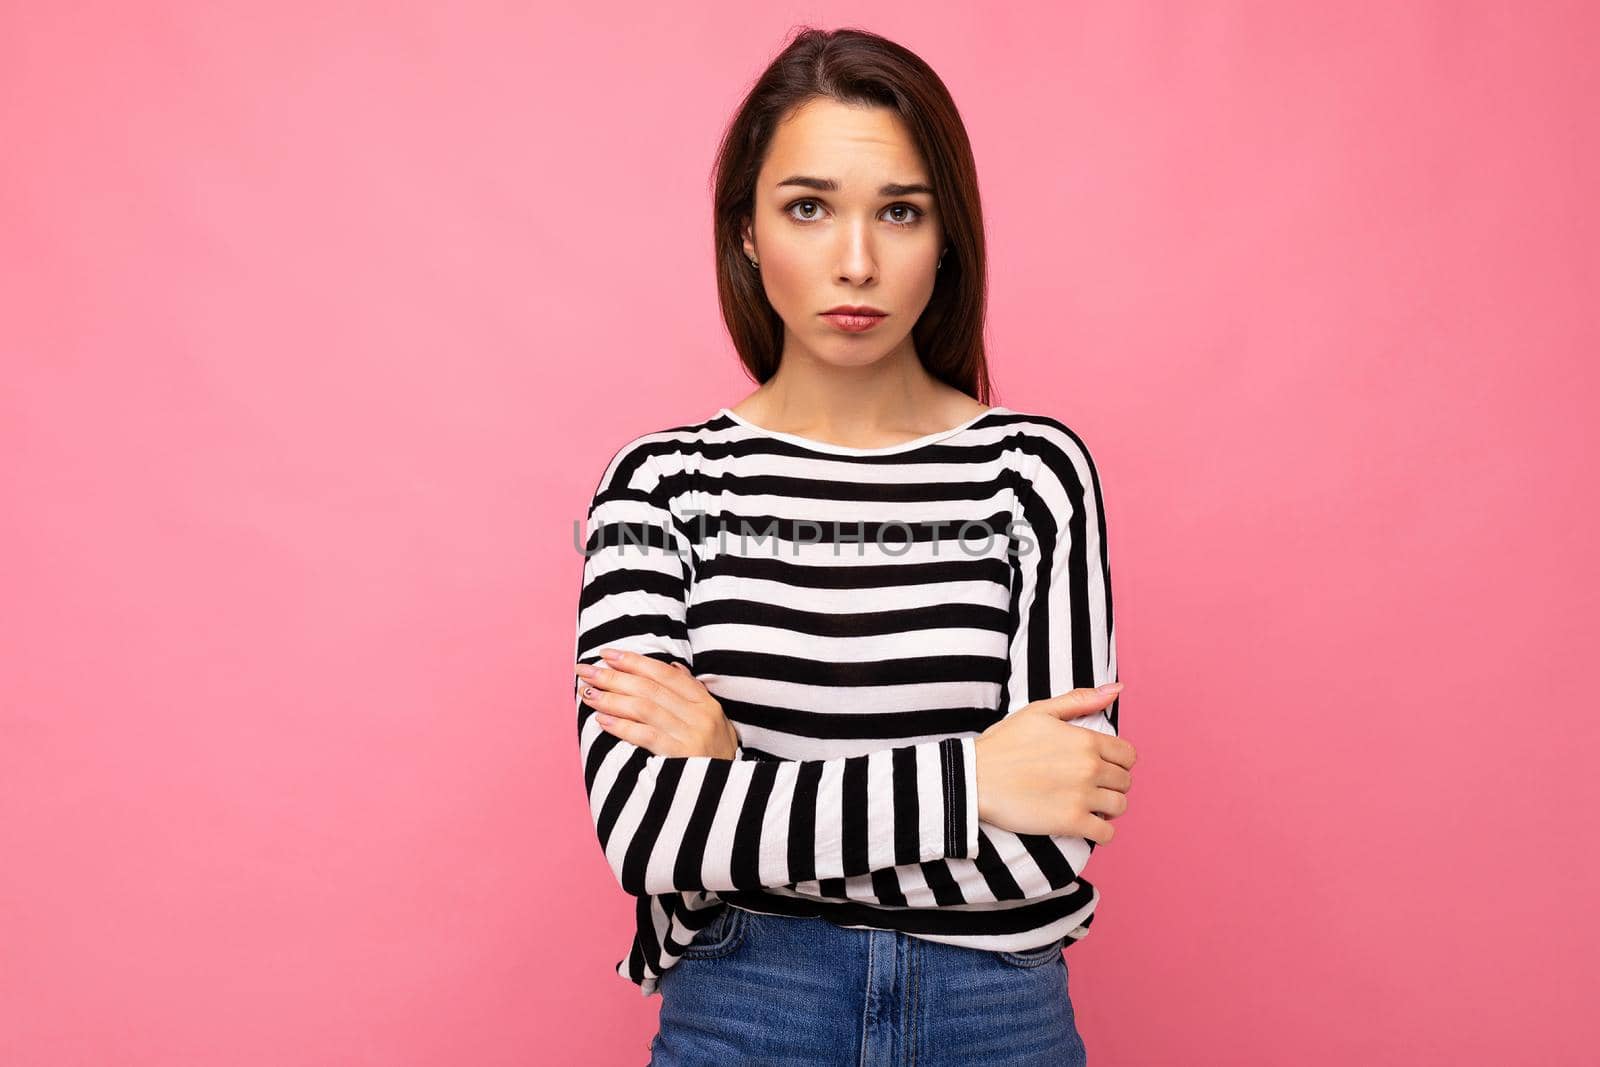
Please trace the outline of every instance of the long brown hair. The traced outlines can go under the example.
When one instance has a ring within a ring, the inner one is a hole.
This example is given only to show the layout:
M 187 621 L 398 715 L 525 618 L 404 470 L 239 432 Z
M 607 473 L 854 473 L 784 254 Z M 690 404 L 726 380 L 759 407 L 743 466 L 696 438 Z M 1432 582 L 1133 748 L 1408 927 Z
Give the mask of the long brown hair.
M 713 171 L 715 251 L 719 299 L 726 324 L 740 358 L 755 382 L 764 383 L 776 372 L 781 357 L 783 325 L 743 251 L 743 228 L 753 215 L 756 180 L 777 125 L 796 108 L 817 98 L 831 98 L 849 106 L 885 106 L 901 116 L 928 167 L 948 246 L 929 303 L 911 331 L 916 350 L 929 374 L 988 405 L 992 391 L 983 340 L 986 299 L 986 252 L 975 164 L 968 135 L 945 84 L 919 56 L 880 35 L 851 27 L 828 31 L 804 27 L 757 79 L 724 132 Z

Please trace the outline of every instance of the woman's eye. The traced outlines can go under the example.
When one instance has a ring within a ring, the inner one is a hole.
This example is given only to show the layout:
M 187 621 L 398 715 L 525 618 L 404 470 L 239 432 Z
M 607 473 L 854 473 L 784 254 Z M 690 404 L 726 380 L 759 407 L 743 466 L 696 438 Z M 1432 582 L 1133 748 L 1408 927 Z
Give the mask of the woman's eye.
M 913 205 L 901 203 L 892 205 L 884 210 L 891 213 L 906 213 L 891 220 L 895 226 L 911 226 L 916 224 L 925 213 Z M 790 217 L 800 222 L 812 222 L 819 216 L 815 213 L 808 213 L 802 216 L 794 215 L 797 209 L 815 209 L 820 211 L 820 205 L 814 200 L 804 199 L 791 204 L 788 210 Z

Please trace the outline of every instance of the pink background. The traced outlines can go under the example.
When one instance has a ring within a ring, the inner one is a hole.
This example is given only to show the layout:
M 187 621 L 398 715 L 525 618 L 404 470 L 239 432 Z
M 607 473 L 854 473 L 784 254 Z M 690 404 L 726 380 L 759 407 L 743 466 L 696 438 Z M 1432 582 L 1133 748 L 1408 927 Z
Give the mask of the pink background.
M 0 1062 L 20 1066 L 643 1063 L 659 1003 L 614 974 L 632 917 L 593 840 L 577 765 L 569 670 L 580 563 L 571 535 L 606 458 L 631 435 L 703 417 L 748 392 L 714 305 L 707 179 L 717 136 L 748 84 L 796 24 L 869 26 L 919 51 L 950 84 L 975 141 L 992 244 L 990 336 L 1001 404 L 1061 417 L 1090 442 L 1107 490 L 1127 734 L 1141 752 L 1132 809 L 1088 872 L 1106 894 L 1093 936 L 1069 953 L 1073 997 L 1094 1064 L 1577 1064 L 1594 1058 L 1596 937 L 1595 487 L 1578 472 L 1594 445 L 1597 337 L 1595 7 L 1583 4 L 1052 4 L 664 5 L 40 3 L 0 8 L 0 589 Z

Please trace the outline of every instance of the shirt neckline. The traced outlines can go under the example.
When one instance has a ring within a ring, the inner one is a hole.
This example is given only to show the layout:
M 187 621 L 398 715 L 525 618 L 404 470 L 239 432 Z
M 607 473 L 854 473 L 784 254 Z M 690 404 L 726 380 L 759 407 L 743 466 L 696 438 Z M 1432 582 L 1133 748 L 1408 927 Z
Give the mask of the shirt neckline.
M 724 407 L 719 408 L 717 413 L 754 432 L 764 436 L 788 442 L 807 449 L 833 455 L 858 456 L 888 455 L 912 450 L 948 438 L 972 427 L 991 415 L 1009 412 L 1006 407 L 995 405 L 955 426 L 893 445 L 870 448 L 849 447 L 770 429 L 760 426 Z

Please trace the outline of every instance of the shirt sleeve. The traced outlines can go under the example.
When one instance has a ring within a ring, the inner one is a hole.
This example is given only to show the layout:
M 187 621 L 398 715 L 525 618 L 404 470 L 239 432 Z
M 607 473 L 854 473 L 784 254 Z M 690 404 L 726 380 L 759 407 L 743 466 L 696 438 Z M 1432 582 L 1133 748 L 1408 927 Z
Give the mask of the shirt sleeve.
M 766 760 L 656 756 L 601 729 L 581 695 L 582 680 L 574 679 L 579 747 L 591 815 L 605 857 L 623 890 L 637 896 L 692 890 L 728 891 L 863 875 L 881 868 L 975 855 L 978 847 L 974 737 L 952 737 L 830 759 Z M 661 492 L 647 436 L 626 444 L 611 460 L 597 485 L 586 519 L 575 662 L 598 662 L 601 647 L 625 649 L 694 668 L 685 618 L 695 559 Z
M 1097 469 L 1084 442 L 1065 425 L 1046 419 L 1028 445 L 1035 453 L 1018 486 L 1013 583 L 1016 625 L 1009 644 L 1010 662 L 999 708 L 1009 715 L 1035 701 L 1118 680 L 1110 566 L 1103 498 Z M 890 884 L 881 871 L 828 886 L 830 894 L 867 902 L 882 900 L 886 883 L 892 885 L 897 902 L 906 907 L 931 907 L 1038 898 L 1074 891 L 1095 845 L 1086 838 L 1068 835 L 1021 834 L 980 821 L 977 848 L 964 858 L 896 869 Z M 1096 715 L 1070 720 L 1070 724 L 1113 735 L 1118 734 L 1121 694 Z M 823 887 L 810 883 L 794 887 L 806 893 L 820 892 Z
M 1029 551 L 1018 553 L 1018 624 L 1010 646 L 1011 665 L 1002 707 L 1008 716 L 1033 702 L 1118 680 L 1110 562 L 1102 488 L 1093 458 L 1081 438 L 1061 423 L 1050 420 L 1039 436 L 1037 463 L 1018 496 L 1022 535 L 1035 542 Z M 981 822 L 979 850 L 974 854 L 971 872 L 957 872 L 967 899 L 1030 897 L 1068 888 L 1082 872 L 1096 843 L 1074 835 L 1019 834 Z M 1069 720 L 1069 724 L 1116 736 L 1119 730 L 1121 694 L 1095 715 Z

